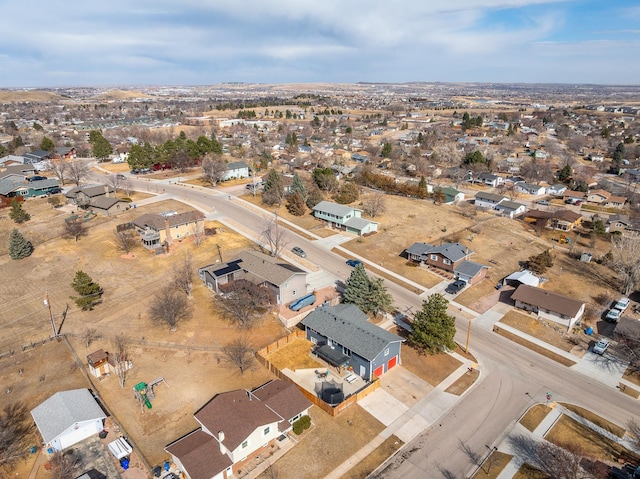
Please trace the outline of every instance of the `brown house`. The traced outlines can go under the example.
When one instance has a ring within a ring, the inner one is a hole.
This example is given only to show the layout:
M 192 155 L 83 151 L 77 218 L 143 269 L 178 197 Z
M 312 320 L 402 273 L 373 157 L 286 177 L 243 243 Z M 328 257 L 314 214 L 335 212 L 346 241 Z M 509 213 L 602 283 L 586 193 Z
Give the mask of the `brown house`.
M 448 271 L 453 272 L 456 267 L 464 261 L 469 259 L 473 252 L 471 249 L 459 243 L 446 243 L 436 246 L 421 242 L 416 242 L 408 248 L 405 251 L 409 260 L 421 263 Z
M 559 209 L 555 211 L 543 211 L 534 209 L 526 212 L 523 218 L 525 222 L 544 228 L 544 227 L 564 231 L 570 231 L 581 224 L 583 218 L 581 214 L 568 209 Z

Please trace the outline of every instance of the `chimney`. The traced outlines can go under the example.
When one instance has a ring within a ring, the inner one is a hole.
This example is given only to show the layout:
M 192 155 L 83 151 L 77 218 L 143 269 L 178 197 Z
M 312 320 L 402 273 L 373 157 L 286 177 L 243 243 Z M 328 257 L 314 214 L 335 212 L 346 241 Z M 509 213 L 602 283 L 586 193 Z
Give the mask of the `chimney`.
M 104 185 L 105 193 L 105 195 L 108 199 L 110 195 L 109 187 L 108 185 Z
M 225 450 L 224 449 L 223 442 L 225 439 L 225 435 L 223 431 L 219 431 L 218 434 L 218 438 L 220 449 L 221 454 L 226 454 Z
M 169 219 L 165 219 L 166 243 L 169 248 L 172 244 L 172 239 L 170 229 Z

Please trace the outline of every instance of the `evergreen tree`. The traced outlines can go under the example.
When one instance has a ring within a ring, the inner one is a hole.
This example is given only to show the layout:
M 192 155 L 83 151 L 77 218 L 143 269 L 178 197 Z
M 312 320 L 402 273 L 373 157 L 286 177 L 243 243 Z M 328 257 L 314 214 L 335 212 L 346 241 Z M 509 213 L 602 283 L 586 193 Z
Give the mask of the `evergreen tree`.
M 30 214 L 25 211 L 22 206 L 22 202 L 18 202 L 16 198 L 14 198 L 11 203 L 11 209 L 9 213 L 9 216 L 15 223 L 20 224 L 30 220 Z
M 265 204 L 272 205 L 280 205 L 284 197 L 284 186 L 282 178 L 279 172 L 272 168 L 268 173 L 264 181 L 264 184 L 262 200 Z
M 415 314 L 411 332 L 409 337 L 412 345 L 421 350 L 431 353 L 455 349 L 456 345 L 453 338 L 454 338 L 456 330 L 454 317 L 447 314 L 447 309 L 448 301 L 441 293 L 436 293 L 429 296 L 427 300 L 423 301 L 422 309 Z
M 550 252 L 550 250 L 546 250 L 541 253 L 537 255 L 533 255 L 528 258 L 527 263 L 527 268 L 536 274 L 542 274 L 546 272 L 550 268 L 553 266 L 553 257 Z
M 16 260 L 25 258 L 31 255 L 34 249 L 32 243 L 26 240 L 18 230 L 14 228 L 10 235 L 9 250 L 9 254 L 12 259 Z
M 301 178 L 297 172 L 295 172 L 290 188 L 290 192 L 293 193 L 299 192 L 303 200 L 306 200 L 307 194 L 306 188 Z
M 390 143 L 386 142 L 385 144 L 384 142 L 381 152 L 381 154 L 383 158 L 388 158 L 391 156 L 392 150 L 392 146 Z
M 572 175 L 572 170 L 571 166 L 567 164 L 563 168 L 559 170 L 558 177 L 559 180 L 564 182 L 570 179 Z
M 55 149 L 55 143 L 49 138 L 45 136 L 44 136 L 41 141 L 40 145 L 40 149 L 46 151 L 50 153 L 54 151 Z
M 370 281 L 367 308 L 364 312 L 370 312 L 377 317 L 380 313 L 385 312 L 390 310 L 393 304 L 393 299 L 392 297 L 384 285 L 384 280 L 381 278 L 375 278 Z
M 485 163 L 486 161 L 484 156 L 483 155 L 479 150 L 475 150 L 475 151 L 467 153 L 464 158 L 463 161 L 464 164 L 468 164 Z
M 306 200 L 306 205 L 309 209 L 313 209 L 317 204 L 324 200 L 322 193 L 318 187 L 314 185 L 314 187 L 308 192 Z
M 393 299 L 384 285 L 384 280 L 381 278 L 371 279 L 367 274 L 363 264 L 359 264 L 353 270 L 350 276 L 345 283 L 344 302 L 354 304 L 365 313 L 376 316 L 381 312 L 389 310 L 393 303 Z
M 306 208 L 304 200 L 300 192 L 295 192 L 287 197 L 287 209 L 292 215 L 297 216 L 303 216 L 306 212 Z
M 592 229 L 593 233 L 597 236 L 604 236 L 606 233 L 606 226 L 604 222 L 601 218 L 595 216 L 592 222 Z
M 74 279 L 71 284 L 72 288 L 81 296 L 77 297 L 71 297 L 75 302 L 77 306 L 83 310 L 92 310 L 94 306 L 100 302 L 103 291 L 99 284 L 94 282 L 90 276 L 81 270 L 76 272 Z
M 359 197 L 359 192 L 358 187 L 355 183 L 349 182 L 345 182 L 334 197 L 335 201 L 341 204 L 349 204 L 355 202 Z

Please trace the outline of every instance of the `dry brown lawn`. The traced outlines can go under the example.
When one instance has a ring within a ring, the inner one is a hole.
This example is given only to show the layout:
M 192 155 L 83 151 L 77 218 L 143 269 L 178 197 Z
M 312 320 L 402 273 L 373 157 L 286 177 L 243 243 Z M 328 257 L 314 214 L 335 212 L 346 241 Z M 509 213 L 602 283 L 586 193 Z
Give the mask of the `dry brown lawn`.
M 325 366 L 312 358 L 311 353 L 314 344 L 302 338 L 298 338 L 266 356 L 266 359 L 270 361 L 274 366 L 280 370 L 287 368 L 292 370 L 310 368 L 322 368 Z
M 628 367 L 625 371 L 624 376 L 623 374 L 624 379 L 637 385 L 640 386 L 640 371 L 636 371 L 633 367 Z
M 342 477 L 342 479 L 365 479 L 388 458 L 401 448 L 404 443 L 394 435 L 392 435 L 381 444 L 372 452 L 345 474 Z
M 152 464 L 165 459 L 164 445 L 197 426 L 192 414 L 216 393 L 237 388 L 253 388 L 271 379 L 269 373 L 257 365 L 242 377 L 236 367 L 220 359 L 219 350 L 197 351 L 197 347 L 219 348 L 238 334 L 237 329 L 213 308 L 213 294 L 195 277 L 193 296 L 193 318 L 179 325 L 176 332 L 170 334 L 168 326 L 156 324 L 147 314 L 150 298 L 172 278 L 173 267 L 190 251 L 194 267 L 210 264 L 218 258 L 216 245 L 220 246 L 224 259 L 230 259 L 237 251 L 250 245 L 245 238 L 224 227 L 220 233 L 210 237 L 198 249 L 190 241 L 178 242 L 169 254 L 154 256 L 139 246 L 126 258 L 115 246 L 113 236 L 115 225 L 147 212 L 159 212 L 168 210 L 185 211 L 191 208 L 175 201 L 157 203 L 131 210 L 114 218 L 98 218 L 89 223 L 89 235 L 76 241 L 58 237 L 63 216 L 42 202 L 27 201 L 26 206 L 33 220 L 19 227 L 25 236 L 34 241 L 36 248 L 31 257 L 13 262 L 6 253 L 0 257 L 0 266 L 7 278 L 23 278 L 28 270 L 28 281 L 4 281 L 0 287 L 1 310 L 0 323 L 4 333 L 0 340 L 0 353 L 10 350 L 20 351 L 22 345 L 48 337 L 52 333 L 47 310 L 43 305 L 44 291 L 48 290 L 52 311 L 59 327 L 67 302 L 70 306 L 61 330 L 68 335 L 82 362 L 86 365 L 86 355 L 100 348 L 109 349 L 116 334 L 124 331 L 131 339 L 147 342 L 132 348 L 133 369 L 124 389 L 120 389 L 116 379 L 112 378 L 94 384 L 127 432 Z M 16 397 L 25 383 L 25 394 L 40 399 L 68 386 L 62 381 L 48 387 L 58 371 L 64 380 L 74 378 L 65 362 L 44 357 L 24 369 L 30 373 L 14 379 L 14 371 L 2 375 L 4 381 L 16 382 Z M 77 270 L 85 271 L 104 288 L 103 301 L 92 311 L 79 311 L 70 298 L 74 293 L 70 285 Z M 130 387 L 138 381 L 150 381 L 159 376 L 166 377 L 169 388 L 159 384 L 153 409 L 142 411 L 133 398 Z M 254 348 L 260 348 L 284 335 L 285 331 L 275 315 L 269 314 L 250 333 Z M 103 337 L 87 348 L 79 336 L 86 327 L 95 327 Z M 0 219 L 0 235 L 6 235 L 14 223 Z M 26 384 L 26 378 L 38 377 L 42 370 L 45 378 L 43 384 Z M 0 368 L 13 364 L 15 356 L 0 360 Z M 46 345 L 34 350 L 34 354 L 45 350 Z M 221 226 L 213 221 L 207 226 Z
M 474 369 L 473 371 L 468 371 L 454 382 L 454 383 L 445 390 L 445 392 L 460 396 L 462 394 L 476 381 L 480 374 L 478 370 Z
M 519 422 L 527 429 L 532 432 L 535 430 L 551 410 L 551 408 L 545 405 L 541 404 L 537 404 L 532 406 L 520 420 Z
M 573 404 L 567 403 L 560 403 L 569 410 L 579 415 L 585 419 L 621 438 L 623 437 L 626 431 L 625 429 L 605 419 L 589 410 Z
M 525 314 L 512 310 L 502 317 L 500 322 L 513 327 L 525 333 L 535 337 L 547 343 L 557 347 L 565 351 L 570 351 L 575 345 L 562 334 L 564 328 L 551 322 L 543 320 L 539 320 L 535 317 L 531 315 Z
M 624 384 L 620 384 L 620 390 L 625 394 L 636 399 L 640 399 L 640 390 L 637 390 L 628 386 Z
M 356 404 L 336 417 L 332 417 L 314 406 L 310 411 L 310 415 L 315 426 L 309 433 L 305 434 L 297 445 L 280 459 L 276 464 L 279 479 L 296 479 L 301 477 L 311 479 L 324 477 L 366 444 L 384 429 L 384 425 Z M 268 473 L 264 473 L 259 476 L 260 479 L 268 479 Z
M 542 472 L 525 463 L 520 468 L 517 473 L 513 477 L 513 479 L 548 479 L 548 476 Z
M 481 468 L 471 477 L 474 479 L 496 479 L 513 458 L 513 456 L 499 451 L 493 451 Z
M 576 363 L 543 347 L 528 341 L 520 336 L 504 330 L 499 327 L 499 322 L 494 327 L 493 331 L 502 336 L 516 343 L 526 347 L 559 363 L 569 367 L 574 365 Z
M 567 444 L 571 444 L 580 448 L 584 451 L 584 455 L 589 456 L 604 462 L 614 463 L 619 461 L 637 463 L 640 459 L 639 455 L 627 449 L 615 442 L 605 437 L 600 435 L 588 427 L 584 426 L 563 414 L 551 430 L 546 436 L 545 439 L 558 445 Z

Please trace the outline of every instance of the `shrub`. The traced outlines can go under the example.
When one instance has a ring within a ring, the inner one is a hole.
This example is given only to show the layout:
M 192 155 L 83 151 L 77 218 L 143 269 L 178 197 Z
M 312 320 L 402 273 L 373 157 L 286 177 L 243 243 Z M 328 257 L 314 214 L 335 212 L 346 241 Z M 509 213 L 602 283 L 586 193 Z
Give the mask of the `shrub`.
M 311 424 L 311 418 L 307 415 L 303 416 L 298 420 L 302 423 L 303 426 L 304 431 L 305 430 L 309 428 Z
M 301 419 L 299 419 L 293 423 L 293 431 L 296 435 L 300 435 L 303 432 L 304 428 L 303 424 Z

